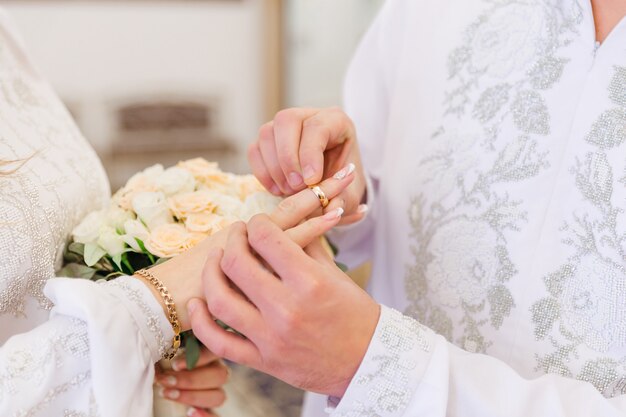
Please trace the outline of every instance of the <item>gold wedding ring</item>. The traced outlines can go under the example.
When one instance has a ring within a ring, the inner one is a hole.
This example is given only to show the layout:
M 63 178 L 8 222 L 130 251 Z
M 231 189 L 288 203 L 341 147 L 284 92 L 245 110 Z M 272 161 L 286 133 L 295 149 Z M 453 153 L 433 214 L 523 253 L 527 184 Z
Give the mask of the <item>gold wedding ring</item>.
M 309 188 L 316 196 L 319 200 L 321 204 L 322 208 L 326 208 L 328 206 L 329 202 L 329 201 L 322 189 L 317 185 L 313 185 L 315 186 L 309 186 Z

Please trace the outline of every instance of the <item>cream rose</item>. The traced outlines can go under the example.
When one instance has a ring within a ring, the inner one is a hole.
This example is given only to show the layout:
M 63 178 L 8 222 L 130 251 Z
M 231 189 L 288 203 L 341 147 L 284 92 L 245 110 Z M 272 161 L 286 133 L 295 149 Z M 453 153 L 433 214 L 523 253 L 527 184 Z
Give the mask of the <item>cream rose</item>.
M 106 214 L 104 210 L 92 212 L 72 231 L 72 237 L 75 242 L 86 244 L 95 242 L 98 238 L 101 227 L 105 224 L 106 218 Z
M 265 191 L 265 190 L 261 183 L 257 179 L 254 175 L 244 175 L 238 177 L 234 182 L 234 187 L 233 187 L 236 191 L 239 198 L 243 201 L 252 194 Z
M 155 180 L 155 186 L 167 196 L 171 196 L 180 193 L 192 192 L 195 188 L 196 182 L 191 172 L 185 169 L 177 167 L 171 167 L 166 170 Z
M 236 218 L 223 216 L 211 213 L 196 213 L 189 215 L 185 222 L 186 229 L 192 232 L 203 233 L 211 235 L 225 228 L 237 220 Z
M 178 167 L 186 170 L 192 173 L 196 180 L 210 187 L 215 184 L 224 184 L 229 182 L 230 175 L 220 170 L 217 163 L 209 162 L 202 158 L 196 158 L 190 160 L 178 162 Z
M 144 242 L 148 239 L 150 233 L 141 221 L 137 220 L 127 220 L 124 224 L 124 229 L 125 233 L 121 238 L 136 252 L 141 253 L 142 251 L 137 242 L 136 238 Z
M 210 213 L 214 211 L 216 207 L 215 201 L 215 194 L 207 190 L 201 190 L 182 194 L 171 197 L 168 201 L 170 209 L 178 219 L 184 219 L 193 213 Z
M 170 212 L 169 211 L 167 201 L 165 195 L 161 192 L 144 192 L 136 194 L 133 200 L 132 205 L 134 210 L 150 231 L 164 224 L 173 222 L 174 221 Z
M 109 226 L 103 226 L 100 231 L 100 234 L 97 243 L 100 247 L 106 251 L 108 255 L 115 256 L 123 253 L 126 247 L 126 244 L 121 235 L 119 235 L 115 229 Z
M 151 253 L 159 257 L 166 258 L 170 258 L 181 253 L 192 246 L 199 241 L 197 236 L 191 233 L 181 224 L 165 224 L 158 227 L 150 233 L 149 237 L 145 242 L 146 249 Z

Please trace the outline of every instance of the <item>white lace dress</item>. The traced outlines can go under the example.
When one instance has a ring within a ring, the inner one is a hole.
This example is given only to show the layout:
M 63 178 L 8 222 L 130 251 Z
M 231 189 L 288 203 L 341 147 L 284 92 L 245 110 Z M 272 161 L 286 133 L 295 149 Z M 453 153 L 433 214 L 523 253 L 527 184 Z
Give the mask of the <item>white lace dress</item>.
M 370 292 L 386 306 L 365 360 L 333 416 L 526 417 L 626 416 L 626 18 L 598 47 L 590 0 L 388 0 L 353 61 L 346 87 L 346 109 L 355 120 L 365 164 L 372 181 L 369 219 L 335 236 L 346 260 L 356 263 L 371 256 L 374 261 Z M 312 398 L 305 416 L 325 415 Z
M 0 416 L 7 417 L 64 416 L 140 417 L 152 415 L 153 365 L 171 340 L 172 331 L 159 305 L 143 284 L 130 278 L 123 278 L 111 283 L 99 284 L 82 280 L 55 278 L 55 272 L 61 265 L 63 249 L 70 231 L 88 212 L 105 204 L 109 195 L 107 179 L 99 161 L 48 84 L 32 68 L 6 15 L 0 11 L 0 163 L 0 253 Z M 26 163 L 3 164 L 21 160 Z

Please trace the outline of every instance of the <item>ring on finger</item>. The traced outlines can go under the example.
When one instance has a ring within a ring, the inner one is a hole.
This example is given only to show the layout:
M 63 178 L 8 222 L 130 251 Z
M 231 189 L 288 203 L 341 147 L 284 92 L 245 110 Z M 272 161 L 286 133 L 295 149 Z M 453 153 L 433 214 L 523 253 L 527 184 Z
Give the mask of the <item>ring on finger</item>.
M 315 185 L 313 186 L 309 186 L 309 188 L 316 196 L 319 200 L 321 204 L 322 208 L 326 208 L 329 204 L 329 200 L 326 196 L 324 192 L 319 185 Z

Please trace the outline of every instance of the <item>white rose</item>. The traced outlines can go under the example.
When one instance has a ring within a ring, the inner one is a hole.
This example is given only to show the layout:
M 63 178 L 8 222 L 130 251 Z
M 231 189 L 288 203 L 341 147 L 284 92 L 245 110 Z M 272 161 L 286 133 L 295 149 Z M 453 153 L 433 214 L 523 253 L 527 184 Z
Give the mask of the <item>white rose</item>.
M 196 182 L 191 172 L 185 169 L 177 167 L 171 167 L 164 171 L 156 180 L 156 186 L 167 196 L 171 196 L 178 193 L 185 193 L 194 191 Z
M 112 201 L 122 208 L 128 210 L 132 210 L 132 200 L 138 193 L 158 191 L 155 181 L 163 172 L 164 170 L 162 165 L 155 165 L 145 169 L 145 170 L 134 175 L 127 181 L 126 185 L 113 195 Z
M 94 242 L 98 239 L 100 229 L 104 224 L 106 220 L 106 214 L 103 209 L 89 214 L 72 232 L 72 236 L 75 242 L 86 244 Z
M 257 214 L 264 213 L 268 214 L 274 211 L 282 199 L 279 197 L 274 196 L 266 192 L 256 192 L 246 198 L 244 205 L 239 217 L 242 220 L 246 222 L 252 217 Z
M 145 223 L 149 230 L 152 230 L 164 224 L 174 222 L 173 218 L 168 208 L 167 202 L 164 194 L 160 192 L 142 192 L 144 193 L 139 193 L 133 198 L 132 205 L 139 218 Z
M 215 192 L 211 192 L 213 200 L 216 207 L 214 212 L 222 216 L 239 217 L 242 211 L 244 206 L 241 200 L 237 198 L 230 195 L 223 194 Z
M 136 252 L 141 253 L 142 251 L 139 245 L 135 239 L 140 239 L 143 243 L 147 240 L 149 236 L 149 232 L 145 226 L 138 220 L 127 220 L 124 224 L 125 233 L 121 238 Z
M 123 230 L 125 222 L 128 220 L 131 220 L 135 218 L 135 216 L 131 211 L 123 209 L 115 205 L 111 205 L 106 211 L 106 224 L 110 226 L 116 230 Z
M 100 231 L 100 235 L 97 241 L 98 245 L 102 248 L 111 256 L 115 256 L 120 254 L 124 251 L 126 247 L 125 242 L 122 238 L 122 236 L 117 233 L 116 230 L 109 226 L 103 226 Z

